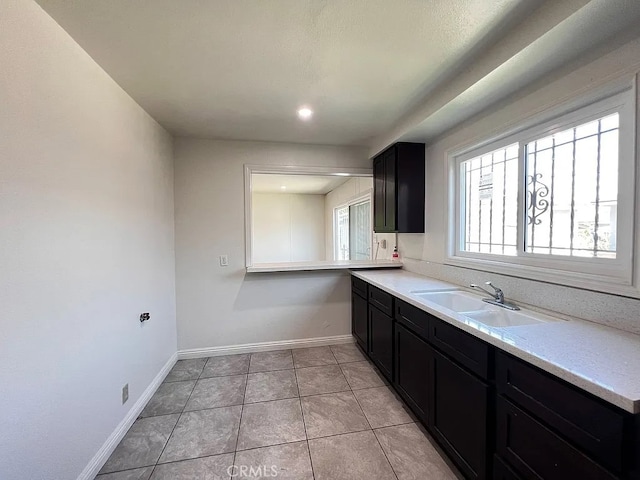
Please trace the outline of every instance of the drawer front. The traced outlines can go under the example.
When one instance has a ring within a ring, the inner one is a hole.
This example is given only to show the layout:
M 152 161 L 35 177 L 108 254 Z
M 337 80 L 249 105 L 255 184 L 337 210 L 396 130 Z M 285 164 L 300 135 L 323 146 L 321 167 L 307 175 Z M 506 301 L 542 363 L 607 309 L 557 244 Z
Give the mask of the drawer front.
M 375 306 L 387 315 L 391 317 L 393 316 L 393 296 L 376 287 L 369 285 L 369 302 Z
M 496 443 L 498 454 L 505 459 L 526 479 L 556 479 L 561 480 L 572 479 L 609 480 L 617 478 L 570 444 L 520 409 L 502 397 L 498 395 L 496 412 L 497 418 Z
M 436 347 L 454 359 L 459 363 L 482 378 L 487 380 L 488 376 L 489 357 L 490 351 L 488 344 L 487 344 L 471 335 L 432 316 L 429 327 L 429 341 Z
M 427 313 L 401 300 L 396 299 L 394 316 L 396 320 L 426 340 L 428 337 L 428 331 L 430 315 Z
M 551 427 L 599 462 L 615 471 L 621 471 L 623 462 L 624 415 L 586 393 L 582 392 L 560 380 L 525 363 L 502 353 L 496 353 L 496 383 L 498 391 Z
M 368 283 L 361 279 L 354 276 L 352 276 L 351 279 L 352 286 L 352 290 L 359 294 L 367 300 L 368 294 Z
M 493 480 L 522 480 L 503 459 L 497 455 L 494 455 L 493 462 Z

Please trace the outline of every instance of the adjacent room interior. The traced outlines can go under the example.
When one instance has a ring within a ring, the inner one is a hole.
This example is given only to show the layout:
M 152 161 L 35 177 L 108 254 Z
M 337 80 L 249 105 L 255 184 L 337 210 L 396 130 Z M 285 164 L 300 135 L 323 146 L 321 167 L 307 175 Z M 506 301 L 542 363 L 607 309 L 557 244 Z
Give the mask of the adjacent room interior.
M 2 0 L 0 7 L 0 383 L 0 479 L 5 480 L 135 480 L 273 478 L 299 480 L 521 479 L 640 479 L 640 170 L 639 166 L 640 2 L 633 0 L 181 0 Z

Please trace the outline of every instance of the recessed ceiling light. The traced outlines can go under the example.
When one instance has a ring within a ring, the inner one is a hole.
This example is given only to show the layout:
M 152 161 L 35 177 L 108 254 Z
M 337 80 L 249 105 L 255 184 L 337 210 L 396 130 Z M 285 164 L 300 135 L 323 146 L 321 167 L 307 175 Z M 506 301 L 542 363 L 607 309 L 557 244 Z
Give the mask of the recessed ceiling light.
M 285 187 L 284 185 L 280 187 L 282 191 L 283 190 L 286 190 L 286 185 Z
M 313 112 L 310 108 L 306 107 L 302 107 L 297 112 L 300 119 L 304 120 L 308 120 L 313 116 Z

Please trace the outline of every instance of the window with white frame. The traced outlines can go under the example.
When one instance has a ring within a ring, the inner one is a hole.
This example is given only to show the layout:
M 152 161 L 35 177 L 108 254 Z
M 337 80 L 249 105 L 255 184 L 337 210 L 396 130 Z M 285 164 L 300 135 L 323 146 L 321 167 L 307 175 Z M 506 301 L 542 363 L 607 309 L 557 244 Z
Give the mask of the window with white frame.
M 554 115 L 500 139 L 450 155 L 450 170 L 452 190 L 452 207 L 449 253 L 449 263 L 490 267 L 498 273 L 515 274 L 573 285 L 592 287 L 602 283 L 632 285 L 632 245 L 633 241 L 635 168 L 634 153 L 635 123 L 634 113 L 635 91 L 629 88 L 561 115 Z
M 366 195 L 334 209 L 334 260 L 365 260 L 371 258 L 372 229 L 371 226 L 371 202 L 370 195 Z

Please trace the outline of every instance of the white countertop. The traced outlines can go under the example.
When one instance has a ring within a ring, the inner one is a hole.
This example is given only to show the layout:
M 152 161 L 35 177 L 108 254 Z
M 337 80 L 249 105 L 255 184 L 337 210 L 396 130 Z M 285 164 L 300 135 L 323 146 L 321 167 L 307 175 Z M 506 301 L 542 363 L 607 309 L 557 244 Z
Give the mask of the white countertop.
M 383 260 L 355 260 L 351 261 L 327 261 L 305 262 L 266 263 L 262 263 L 247 267 L 247 273 L 302 271 L 325 270 L 356 269 L 389 268 L 401 268 L 403 264 L 399 261 Z
M 416 296 L 410 291 L 427 290 L 461 289 L 459 286 L 404 271 L 359 271 L 351 274 L 463 330 L 584 390 L 631 413 L 640 413 L 640 336 L 582 320 L 574 319 L 504 328 L 486 326 L 462 315 Z M 544 316 L 523 308 L 523 312 L 535 316 Z

